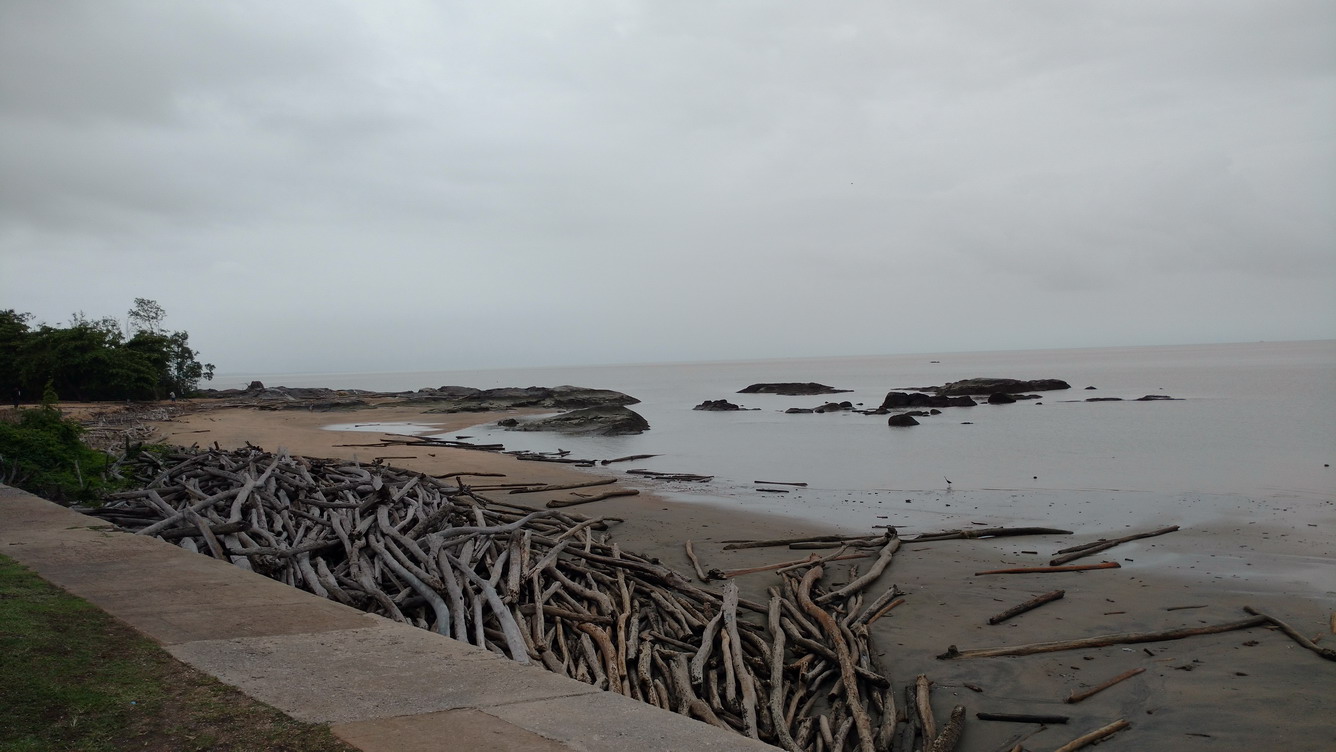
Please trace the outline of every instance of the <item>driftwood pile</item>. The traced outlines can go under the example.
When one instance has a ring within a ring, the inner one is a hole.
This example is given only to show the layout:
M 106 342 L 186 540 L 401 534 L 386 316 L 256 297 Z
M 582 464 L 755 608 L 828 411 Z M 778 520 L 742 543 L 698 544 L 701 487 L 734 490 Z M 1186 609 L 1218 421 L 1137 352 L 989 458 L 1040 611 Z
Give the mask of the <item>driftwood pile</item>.
M 901 545 L 893 529 L 856 543 L 871 547 L 873 564 L 840 585 L 828 581 L 822 566 L 846 551 L 793 563 L 781 572 L 765 604 L 744 599 L 731 579 L 716 593 L 663 566 L 609 543 L 601 532 L 618 520 L 530 508 L 486 498 L 468 485 L 383 466 L 270 454 L 253 447 L 232 452 L 191 450 L 165 456 L 143 453 L 123 468 L 141 481 L 141 489 L 116 494 L 92 514 L 138 534 L 154 535 L 340 602 L 467 642 L 791 750 L 950 750 L 960 735 L 965 710 L 957 708 L 939 729 L 932 715 L 926 676 L 899 691 L 875 660 L 868 633 L 870 624 L 896 605 L 894 587 L 864 603 L 864 597 Z

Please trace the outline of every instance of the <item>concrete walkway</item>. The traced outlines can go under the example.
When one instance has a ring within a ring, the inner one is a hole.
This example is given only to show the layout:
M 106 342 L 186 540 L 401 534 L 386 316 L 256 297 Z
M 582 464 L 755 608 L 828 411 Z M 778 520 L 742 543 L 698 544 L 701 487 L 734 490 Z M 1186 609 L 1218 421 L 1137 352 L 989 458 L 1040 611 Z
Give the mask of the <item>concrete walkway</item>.
M 495 654 L 427 631 L 361 612 L 156 539 L 119 532 L 101 522 L 13 488 L 0 485 L 0 552 L 27 566 L 47 580 L 88 601 L 164 646 L 175 657 L 302 721 L 329 724 L 336 735 L 366 752 L 425 752 L 429 750 L 510 750 L 616 752 L 707 750 L 770 750 L 774 748 L 534 667 L 522 666 Z

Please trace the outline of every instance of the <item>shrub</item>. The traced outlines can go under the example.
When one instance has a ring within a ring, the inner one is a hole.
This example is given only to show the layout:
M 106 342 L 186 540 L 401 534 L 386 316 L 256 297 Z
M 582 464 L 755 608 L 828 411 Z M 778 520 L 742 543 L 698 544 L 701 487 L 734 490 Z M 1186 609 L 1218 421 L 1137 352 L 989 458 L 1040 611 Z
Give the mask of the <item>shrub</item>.
M 103 477 L 111 459 L 105 454 L 89 448 L 81 439 L 84 429 L 78 423 L 65 418 L 55 407 L 45 406 L 40 408 L 20 410 L 17 422 L 0 422 L 0 481 L 58 502 L 93 502 L 111 489 L 111 484 Z

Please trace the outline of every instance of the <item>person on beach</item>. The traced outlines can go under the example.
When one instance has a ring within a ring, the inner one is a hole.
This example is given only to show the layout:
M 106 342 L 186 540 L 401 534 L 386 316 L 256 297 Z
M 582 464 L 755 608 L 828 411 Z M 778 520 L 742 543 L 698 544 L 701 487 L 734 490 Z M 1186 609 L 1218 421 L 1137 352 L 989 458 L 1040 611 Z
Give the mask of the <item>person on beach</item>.
M 20 405 L 21 397 L 21 392 L 20 388 L 16 386 L 13 390 L 13 405 L 15 410 L 19 409 Z
M 175 402 L 176 400 L 176 394 L 174 391 L 170 391 L 169 394 L 169 398 L 171 402 Z

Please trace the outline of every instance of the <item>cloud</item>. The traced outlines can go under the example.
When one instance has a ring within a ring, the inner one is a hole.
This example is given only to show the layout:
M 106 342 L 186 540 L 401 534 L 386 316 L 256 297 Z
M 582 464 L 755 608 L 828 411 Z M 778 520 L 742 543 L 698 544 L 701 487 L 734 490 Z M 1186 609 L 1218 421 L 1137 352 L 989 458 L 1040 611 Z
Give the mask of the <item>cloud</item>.
M 115 313 L 135 297 L 156 297 L 226 370 L 383 369 L 851 353 L 1232 339 L 1332 337 L 1336 264 L 1334 120 L 1336 12 L 1322 2 L 973 2 L 917 6 L 652 3 L 426 3 L 8 3 L 0 12 L 0 259 L 5 303 L 59 321 L 75 308 Z M 1186 299 L 1202 316 L 1175 314 Z

